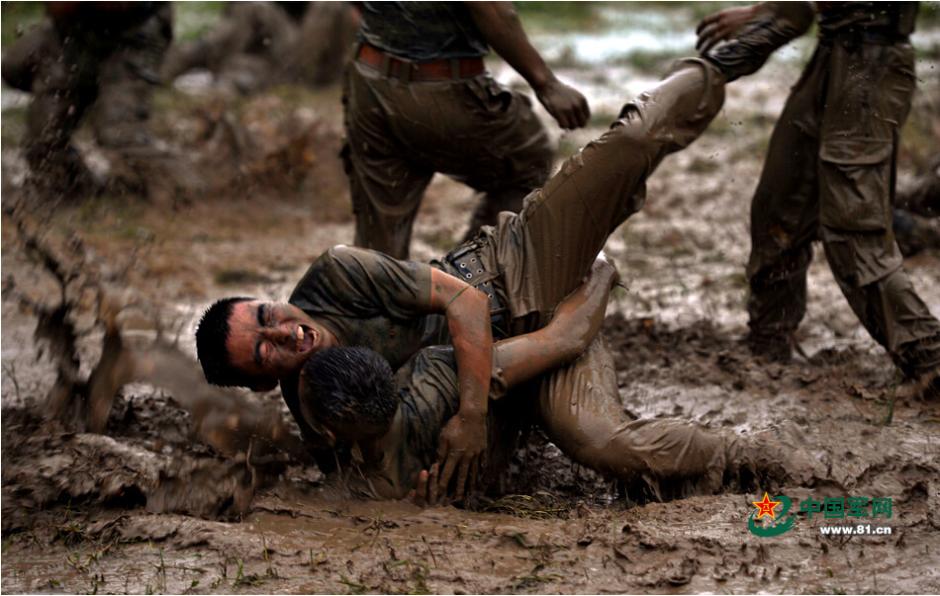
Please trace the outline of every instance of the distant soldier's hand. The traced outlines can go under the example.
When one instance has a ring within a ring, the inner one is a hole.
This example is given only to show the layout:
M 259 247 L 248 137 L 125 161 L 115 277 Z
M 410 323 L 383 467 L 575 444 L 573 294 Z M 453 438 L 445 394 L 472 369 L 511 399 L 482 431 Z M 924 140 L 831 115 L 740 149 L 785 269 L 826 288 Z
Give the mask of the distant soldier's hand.
M 546 109 L 563 129 L 573 129 L 583 127 L 587 122 L 590 116 L 590 110 L 586 98 L 574 88 L 552 77 L 549 82 L 535 90 L 539 100 Z
M 697 38 L 696 49 L 703 54 L 707 52 L 716 44 L 731 37 L 745 24 L 754 19 L 759 9 L 758 5 L 728 8 L 708 16 L 701 21 L 696 29 Z
M 486 416 L 474 417 L 464 416 L 459 413 L 448 421 L 441 433 L 438 454 L 438 461 L 441 471 L 437 484 L 439 492 L 444 495 L 455 472 L 457 472 L 457 481 L 453 500 L 459 501 L 463 499 L 465 493 L 475 482 L 486 443 Z

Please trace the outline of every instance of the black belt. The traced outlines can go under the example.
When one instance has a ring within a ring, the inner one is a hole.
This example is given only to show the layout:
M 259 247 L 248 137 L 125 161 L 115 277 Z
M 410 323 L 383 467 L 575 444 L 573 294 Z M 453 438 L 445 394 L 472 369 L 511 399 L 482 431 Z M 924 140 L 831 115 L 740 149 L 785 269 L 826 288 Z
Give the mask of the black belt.
M 483 292 L 488 296 L 490 303 L 491 324 L 501 337 L 508 337 L 508 314 L 509 310 L 494 288 L 493 281 L 499 274 L 487 271 L 483 263 L 480 252 L 480 248 L 475 242 L 471 242 L 447 255 L 444 260 L 456 271 L 456 276 L 475 288 Z

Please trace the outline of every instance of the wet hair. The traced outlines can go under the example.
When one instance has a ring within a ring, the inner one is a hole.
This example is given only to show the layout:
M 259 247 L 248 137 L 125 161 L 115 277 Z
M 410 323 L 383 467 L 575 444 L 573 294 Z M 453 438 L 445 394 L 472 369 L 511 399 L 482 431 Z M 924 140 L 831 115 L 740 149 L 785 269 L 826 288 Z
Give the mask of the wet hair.
M 385 358 L 370 349 L 359 347 L 332 347 L 318 352 L 307 360 L 302 370 L 302 400 L 306 400 L 318 421 L 331 429 L 340 439 L 355 440 L 376 432 L 384 432 L 394 416 L 399 402 L 395 392 L 391 367 Z M 358 436 L 339 436 L 349 433 Z
M 207 381 L 212 384 L 222 386 L 236 386 L 251 387 L 257 380 L 254 376 L 248 375 L 232 365 L 226 343 L 230 333 L 229 321 L 234 305 L 254 299 L 246 297 L 231 297 L 218 300 L 205 311 L 197 327 L 196 338 L 197 356 Z

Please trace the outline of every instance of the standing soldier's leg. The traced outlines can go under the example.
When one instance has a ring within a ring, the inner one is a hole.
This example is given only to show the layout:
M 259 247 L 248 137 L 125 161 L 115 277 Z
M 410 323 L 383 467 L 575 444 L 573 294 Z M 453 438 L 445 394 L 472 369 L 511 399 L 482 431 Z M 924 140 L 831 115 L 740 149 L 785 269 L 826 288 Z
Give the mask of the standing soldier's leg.
M 162 77 L 169 82 L 191 69 L 204 68 L 219 76 L 234 58 L 247 54 L 265 54 L 279 51 L 294 41 L 285 37 L 284 32 L 289 32 L 288 37 L 293 37 L 289 17 L 275 3 L 259 2 L 236 2 L 227 4 L 223 16 L 212 28 L 197 40 L 174 43 L 167 53 L 162 69 Z
M 761 177 L 753 198 L 751 208 L 751 252 L 746 271 L 750 287 L 748 306 L 750 332 L 748 342 L 753 352 L 783 361 L 790 357 L 790 337 L 806 313 L 807 272 L 812 256 L 811 242 L 816 239 L 818 227 L 818 191 L 817 160 L 820 111 L 818 101 L 825 78 L 826 49 L 819 49 L 792 92 L 774 129 Z
M 384 124 L 394 134 L 399 158 L 408 161 L 411 170 L 442 173 L 483 193 L 483 198 L 471 221 L 468 238 L 476 235 L 480 225 L 495 223 L 499 211 L 518 211 L 525 196 L 543 183 L 551 171 L 553 152 L 547 133 L 536 115 L 528 98 L 501 85 L 487 74 L 445 80 L 407 83 L 382 79 L 372 82 L 371 89 L 378 95 L 385 118 Z M 357 65 L 349 78 L 357 80 L 361 66 Z M 356 146 L 350 143 L 352 152 L 356 153 Z M 350 126 L 350 142 L 353 137 L 353 130 Z
M 370 80 L 365 67 L 353 62 L 348 67 L 344 90 L 344 104 L 347 139 L 343 154 L 356 221 L 355 245 L 377 250 L 399 259 L 408 258 L 412 227 L 425 190 L 433 175 L 433 170 L 419 167 L 408 160 L 409 152 L 396 141 L 396 134 L 389 126 L 385 109 L 372 88 L 373 84 L 389 85 L 385 79 Z
M 93 122 L 98 142 L 104 147 L 117 150 L 129 148 L 151 146 L 152 139 L 148 126 L 151 110 L 153 92 L 161 82 L 160 70 L 165 53 L 172 39 L 172 18 L 169 5 L 165 6 L 139 25 L 122 33 L 115 50 L 105 61 L 101 68 L 98 97 Z
M 320 1 L 311 3 L 300 24 L 300 33 L 293 51 L 295 64 L 293 68 L 298 80 L 303 83 L 318 87 L 329 85 L 341 79 L 344 67 L 348 63 L 355 42 L 358 24 L 352 5 L 346 2 L 329 2 Z
M 2 75 L 3 81 L 12 87 L 27 92 L 32 92 L 34 80 L 45 56 L 49 56 L 62 51 L 57 38 L 57 34 L 51 21 L 46 19 L 36 25 L 13 43 L 3 52 L 2 65 Z
M 71 143 L 71 136 L 77 128 L 87 109 L 96 99 L 100 52 L 81 35 L 69 36 L 64 42 L 54 31 L 46 41 L 32 83 L 33 97 L 27 113 L 27 128 L 26 159 L 30 166 L 33 181 L 41 193 L 69 198 L 97 190 L 98 184 L 95 177 L 85 165 L 78 151 Z
M 823 241 L 831 269 L 854 311 L 873 338 L 881 344 L 904 373 L 914 377 L 940 370 L 940 324 L 917 295 L 901 266 L 902 259 L 892 231 L 891 210 L 899 129 L 907 116 L 915 83 L 913 48 L 908 44 L 883 45 L 863 44 L 852 51 L 837 43 L 834 47 L 820 153 L 820 206 Z
M 153 93 L 161 82 L 160 71 L 163 59 L 172 39 L 172 15 L 170 5 L 166 4 L 140 24 L 122 33 L 113 52 L 104 61 L 101 68 L 98 97 L 92 121 L 97 141 L 111 158 L 110 183 L 115 191 L 140 193 L 151 199 L 169 203 L 175 200 L 179 188 L 188 186 L 189 175 L 186 165 L 174 160 L 169 152 L 158 145 L 152 135 L 150 125 Z

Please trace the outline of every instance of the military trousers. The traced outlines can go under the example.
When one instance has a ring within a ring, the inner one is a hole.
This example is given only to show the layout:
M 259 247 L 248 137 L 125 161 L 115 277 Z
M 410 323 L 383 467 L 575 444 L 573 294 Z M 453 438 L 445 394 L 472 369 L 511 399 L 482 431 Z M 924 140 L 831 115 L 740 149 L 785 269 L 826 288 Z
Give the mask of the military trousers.
M 911 376 L 940 367 L 940 324 L 914 290 L 902 266 L 902 258 L 892 231 L 892 204 L 899 131 L 909 111 L 915 84 L 913 47 L 906 43 L 891 44 L 855 43 L 836 39 L 822 42 L 790 95 L 772 136 L 763 171 L 753 199 L 751 213 L 751 251 L 747 272 L 750 288 L 748 307 L 752 337 L 765 341 L 782 341 L 797 328 L 806 311 L 807 271 L 812 255 L 811 241 L 821 238 L 831 270 L 851 307 L 873 338 L 883 346 L 902 371 Z
M 559 302 L 580 285 L 612 232 L 644 204 L 646 181 L 666 155 L 686 147 L 702 133 L 724 103 L 724 77 L 712 66 L 696 58 L 680 62 L 677 69 L 659 84 L 626 105 L 610 130 L 567 160 L 543 188 L 529 195 L 519 215 L 503 214 L 489 249 L 482 252 L 488 270 L 500 270 L 513 320 L 513 335 L 540 328 L 550 319 Z M 720 481 L 727 464 L 731 438 L 689 422 L 677 420 L 627 420 L 621 405 L 612 356 L 599 337 L 579 359 L 540 377 L 536 382 L 538 417 L 549 438 L 573 459 L 610 476 L 626 480 L 638 477 L 648 480 L 683 479 L 708 480 L 711 487 Z
M 434 174 L 440 172 L 482 193 L 481 201 L 470 219 L 470 236 L 483 224 L 494 224 L 500 211 L 518 211 L 526 194 L 543 184 L 551 171 L 553 153 L 544 127 L 535 114 L 528 98 L 500 85 L 487 74 L 465 79 L 409 82 L 384 76 L 372 67 L 353 60 L 347 68 L 344 83 L 344 103 L 347 140 L 343 153 L 356 221 L 355 245 L 379 250 L 401 260 L 408 257 L 412 227 L 424 193 Z

